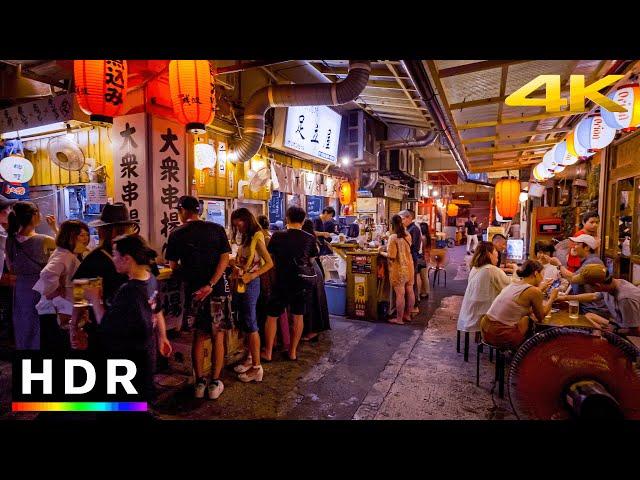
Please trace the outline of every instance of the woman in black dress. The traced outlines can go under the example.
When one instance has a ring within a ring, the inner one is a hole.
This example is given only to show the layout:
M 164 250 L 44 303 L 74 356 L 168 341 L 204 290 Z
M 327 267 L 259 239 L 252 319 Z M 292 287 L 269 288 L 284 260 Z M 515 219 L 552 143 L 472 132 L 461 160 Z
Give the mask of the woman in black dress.
M 331 329 L 326 295 L 324 287 L 324 277 L 323 270 L 319 261 L 319 257 L 316 257 L 313 263 L 316 274 L 316 282 L 315 287 L 310 294 L 309 303 L 311 306 L 308 313 L 304 317 L 304 327 L 302 341 L 318 342 L 318 333 Z M 312 221 L 308 219 L 304 222 L 302 229 L 314 236 L 314 229 Z

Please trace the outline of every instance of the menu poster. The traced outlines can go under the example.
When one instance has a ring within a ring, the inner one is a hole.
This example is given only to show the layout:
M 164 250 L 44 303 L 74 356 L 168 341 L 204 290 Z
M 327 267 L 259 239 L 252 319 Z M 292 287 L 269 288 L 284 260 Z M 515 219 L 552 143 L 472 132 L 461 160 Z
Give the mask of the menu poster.
M 269 222 L 274 223 L 278 221 L 284 221 L 284 214 L 283 210 L 284 202 L 284 193 L 279 191 L 273 191 L 268 205 L 269 211 Z
M 321 214 L 324 207 L 323 203 L 323 197 L 319 196 L 307 195 L 306 198 L 306 208 L 307 214 L 312 220 L 316 218 Z
M 207 206 L 206 210 L 207 214 L 206 220 L 221 225 L 222 227 L 226 227 L 225 220 L 226 222 L 225 213 L 225 200 L 207 200 Z
M 106 204 L 107 202 L 106 183 L 90 183 L 86 185 L 87 201 L 88 204 Z

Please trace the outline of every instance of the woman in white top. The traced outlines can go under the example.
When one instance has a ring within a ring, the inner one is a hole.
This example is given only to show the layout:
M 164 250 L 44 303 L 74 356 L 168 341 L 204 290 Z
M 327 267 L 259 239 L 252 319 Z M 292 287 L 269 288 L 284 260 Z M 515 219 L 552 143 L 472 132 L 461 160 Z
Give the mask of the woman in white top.
M 558 288 L 553 289 L 550 293 L 549 298 L 545 303 L 543 292 L 547 289 L 551 281 L 543 279 L 542 273 L 543 267 L 541 263 L 535 260 L 527 260 L 516 273 L 521 280 L 510 284 L 497 296 L 486 314 L 482 317 L 480 325 L 483 339 L 488 343 L 503 348 L 517 348 L 525 339 L 530 326 L 530 315 L 533 314 L 533 319 L 542 322 L 551 309 L 552 304 L 558 296 Z
M 85 252 L 90 239 L 88 225 L 78 220 L 70 220 L 62 223 L 56 238 L 56 248 L 50 257 L 47 264 L 40 273 L 40 277 L 33 289 L 41 294 L 40 300 L 35 307 L 40 317 L 41 341 L 41 350 L 46 351 L 63 352 L 69 349 L 69 339 L 64 329 L 73 311 L 73 286 L 72 279 L 80 264 L 81 254 Z
M 458 321 L 457 329 L 466 332 L 476 332 L 480 330 L 480 319 L 490 308 L 494 300 L 504 288 L 510 284 L 510 280 L 503 270 L 497 267 L 498 259 L 498 252 L 492 242 L 480 242 L 476 249 L 471 262 L 472 268 L 469 275 L 468 283 L 462 303 Z

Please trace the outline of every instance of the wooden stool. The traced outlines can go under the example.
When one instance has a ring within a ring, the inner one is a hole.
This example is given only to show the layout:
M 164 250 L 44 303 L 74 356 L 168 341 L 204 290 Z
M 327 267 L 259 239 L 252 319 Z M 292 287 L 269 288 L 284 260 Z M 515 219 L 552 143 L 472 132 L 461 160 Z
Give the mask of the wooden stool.
M 477 346 L 476 369 L 476 385 L 479 386 L 480 355 L 483 351 L 483 347 L 486 345 L 489 349 L 490 361 L 492 361 L 492 353 L 494 348 L 496 352 L 495 375 L 494 382 L 498 380 L 499 390 L 499 397 L 504 398 L 504 384 L 506 368 L 506 361 L 505 354 L 511 351 L 511 349 L 501 348 L 490 344 L 482 340 Z

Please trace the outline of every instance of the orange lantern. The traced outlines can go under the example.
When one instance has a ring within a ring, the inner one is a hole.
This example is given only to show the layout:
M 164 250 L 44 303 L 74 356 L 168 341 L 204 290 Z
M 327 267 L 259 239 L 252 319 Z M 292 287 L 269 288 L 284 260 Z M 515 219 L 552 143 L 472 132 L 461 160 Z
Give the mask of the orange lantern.
M 206 131 L 205 126 L 213 121 L 214 115 L 214 83 L 213 74 L 215 73 L 208 60 L 172 60 L 169 64 L 169 85 L 173 111 L 179 121 L 185 125 L 188 132 L 195 133 L 202 133 Z
M 459 209 L 458 205 L 457 205 L 453 203 L 449 203 L 447 207 L 447 215 L 450 216 L 454 217 L 458 215 Z
M 518 210 L 519 205 L 520 183 L 518 179 L 504 177 L 498 181 L 495 187 L 495 197 L 497 212 L 506 220 L 510 220 L 514 217 Z
M 353 194 L 353 189 L 351 183 L 345 181 L 340 185 L 339 194 L 339 198 L 341 205 L 346 205 L 350 204 L 354 201 Z
M 82 111 L 89 115 L 92 122 L 103 124 L 112 124 L 113 118 L 121 113 L 126 96 L 127 84 L 127 65 L 126 60 L 74 60 L 74 77 L 76 98 Z

